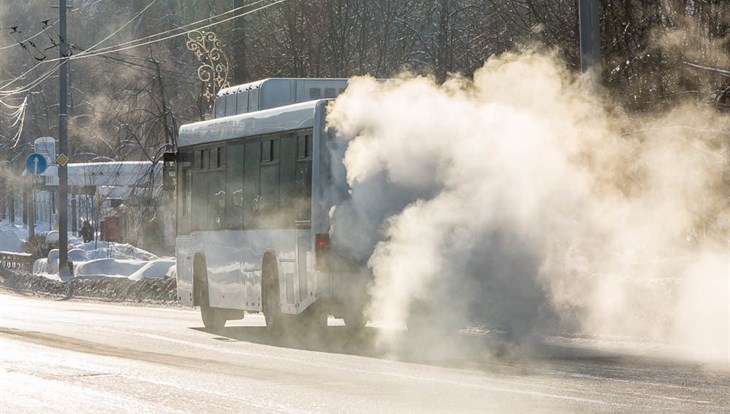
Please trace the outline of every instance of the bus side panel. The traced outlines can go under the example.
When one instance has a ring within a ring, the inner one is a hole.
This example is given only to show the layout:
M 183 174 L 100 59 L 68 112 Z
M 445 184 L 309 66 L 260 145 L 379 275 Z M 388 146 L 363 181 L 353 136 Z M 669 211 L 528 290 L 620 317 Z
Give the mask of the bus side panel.
M 190 248 L 191 241 L 189 237 L 176 237 L 177 291 L 179 300 L 182 305 L 193 306 L 193 293 L 192 256 Z
M 297 306 L 299 302 L 296 292 L 298 285 L 293 283 L 296 246 L 296 230 L 239 231 L 215 231 L 195 232 L 193 236 L 195 249 L 205 255 L 207 268 L 211 307 L 215 307 L 251 311 L 262 311 L 261 275 L 264 254 L 268 251 L 275 252 L 277 256 L 282 306 L 282 311 L 286 313 L 298 313 Z
M 316 266 L 316 258 L 314 252 L 314 234 L 320 234 L 329 233 L 329 210 L 331 206 L 330 197 L 326 192 L 330 192 L 330 152 L 328 148 L 327 135 L 325 130 L 326 122 L 326 101 L 316 104 L 313 129 L 312 179 L 311 235 L 306 257 L 308 258 L 307 266 L 314 293 L 315 298 L 331 298 L 331 287 L 329 273 L 315 270 Z

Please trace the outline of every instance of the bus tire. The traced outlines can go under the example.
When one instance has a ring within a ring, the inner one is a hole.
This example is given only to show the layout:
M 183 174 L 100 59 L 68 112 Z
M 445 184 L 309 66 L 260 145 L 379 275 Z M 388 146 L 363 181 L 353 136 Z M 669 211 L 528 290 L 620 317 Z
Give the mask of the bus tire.
M 328 324 L 327 320 L 328 316 L 317 304 L 313 304 L 297 316 L 297 324 L 301 331 L 305 333 L 312 333 L 319 337 L 324 334 Z
M 343 316 L 343 317 L 347 330 L 352 333 L 356 333 L 362 331 L 366 325 L 368 320 L 363 311 L 361 310 L 352 310 Z
M 409 335 L 416 336 L 422 338 L 446 338 L 456 335 L 460 326 L 448 311 L 437 312 L 437 307 L 432 303 L 425 300 L 416 299 L 411 302 L 406 323 Z
M 263 309 L 267 330 L 273 334 L 279 334 L 283 332 L 284 318 L 281 311 L 280 292 L 277 267 L 273 259 L 267 258 L 264 263 L 262 279 L 263 287 Z
M 207 271 L 202 260 L 196 260 L 195 271 L 195 288 L 198 295 L 201 313 L 201 318 L 206 329 L 212 331 L 216 331 L 222 329 L 226 322 L 224 315 L 217 309 L 210 306 L 210 300 L 207 276 Z

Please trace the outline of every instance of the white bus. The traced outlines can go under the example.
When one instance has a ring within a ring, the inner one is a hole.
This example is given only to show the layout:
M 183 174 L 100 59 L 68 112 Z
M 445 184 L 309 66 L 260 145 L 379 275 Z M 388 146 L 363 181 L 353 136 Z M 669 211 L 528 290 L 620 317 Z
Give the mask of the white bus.
M 222 328 L 227 320 L 242 319 L 245 312 L 263 312 L 268 329 L 276 331 L 289 322 L 314 326 L 326 326 L 328 314 L 343 318 L 348 327 L 360 328 L 366 323 L 362 310 L 367 302 L 367 286 L 371 277 L 364 267 L 344 258 L 330 242 L 328 213 L 332 205 L 329 139 L 325 126 L 327 99 L 307 99 L 335 95 L 344 89 L 347 80 L 272 79 L 223 90 L 216 102 L 218 118 L 181 126 L 175 163 L 177 211 L 177 229 L 176 246 L 178 298 L 182 304 L 200 306 L 204 326 L 209 329 Z M 240 103 L 242 97 L 250 102 Z M 254 97 L 260 102 L 252 105 Z

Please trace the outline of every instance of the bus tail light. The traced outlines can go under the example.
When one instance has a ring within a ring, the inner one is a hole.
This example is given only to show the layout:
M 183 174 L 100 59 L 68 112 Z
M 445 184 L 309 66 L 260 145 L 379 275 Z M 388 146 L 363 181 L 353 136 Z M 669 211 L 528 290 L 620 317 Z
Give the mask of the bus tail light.
M 329 267 L 329 261 L 330 239 L 329 234 L 325 233 L 326 234 L 315 234 L 315 256 L 316 270 L 321 271 L 327 271 Z

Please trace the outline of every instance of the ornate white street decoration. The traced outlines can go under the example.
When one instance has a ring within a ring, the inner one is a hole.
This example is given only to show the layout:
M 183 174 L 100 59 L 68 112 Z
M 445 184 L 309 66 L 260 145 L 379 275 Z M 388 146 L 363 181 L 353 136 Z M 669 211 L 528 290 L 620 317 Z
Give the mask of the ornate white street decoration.
M 230 86 L 228 79 L 229 67 L 229 62 L 227 57 L 222 48 L 220 40 L 214 32 L 208 31 L 196 31 L 188 33 L 187 48 L 194 53 L 197 59 L 202 63 L 198 68 L 198 77 L 205 85 L 204 98 L 209 101 L 215 98 L 217 91 Z

